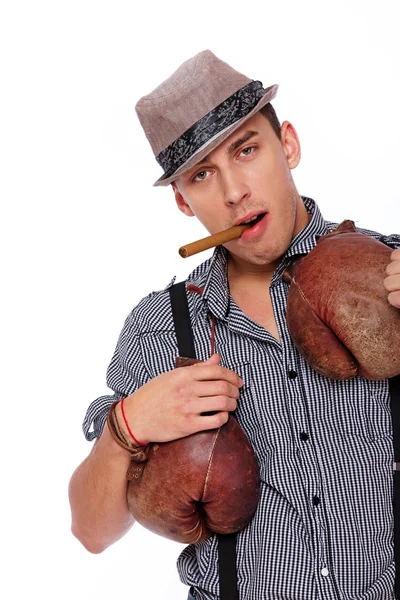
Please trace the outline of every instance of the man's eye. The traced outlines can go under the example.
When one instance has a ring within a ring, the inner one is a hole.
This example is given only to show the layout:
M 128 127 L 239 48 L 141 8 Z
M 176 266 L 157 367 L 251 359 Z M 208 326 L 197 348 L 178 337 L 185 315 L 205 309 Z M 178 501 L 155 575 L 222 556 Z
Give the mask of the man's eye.
M 208 171 L 201 171 L 197 173 L 196 174 L 193 178 L 193 181 L 200 181 L 206 179 Z
M 250 155 L 254 150 L 254 146 L 249 146 L 251 147 L 247 147 L 242 150 L 241 153 L 247 156 L 248 155 Z

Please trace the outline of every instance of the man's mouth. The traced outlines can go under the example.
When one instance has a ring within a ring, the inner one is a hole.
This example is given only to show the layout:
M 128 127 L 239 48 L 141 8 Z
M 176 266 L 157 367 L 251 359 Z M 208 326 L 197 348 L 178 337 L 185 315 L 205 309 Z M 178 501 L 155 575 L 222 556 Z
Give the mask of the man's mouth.
M 258 223 L 258 222 L 262 220 L 262 219 L 266 214 L 265 212 L 257 215 L 255 215 L 249 219 L 245 220 L 246 221 L 241 221 L 238 223 L 236 223 L 241 225 L 245 224 L 251 224 L 251 227 L 249 227 L 249 229 Z

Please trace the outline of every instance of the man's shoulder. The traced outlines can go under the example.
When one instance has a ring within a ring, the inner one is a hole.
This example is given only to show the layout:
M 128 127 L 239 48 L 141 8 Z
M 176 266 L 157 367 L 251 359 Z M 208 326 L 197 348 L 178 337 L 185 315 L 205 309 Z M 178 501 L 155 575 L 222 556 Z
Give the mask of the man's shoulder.
M 358 232 L 369 236 L 395 249 L 400 248 L 400 234 L 385 234 L 372 230 L 360 227 L 357 225 L 357 221 L 353 221 L 355 225 Z M 328 230 L 334 230 L 340 223 L 329 222 L 331 221 L 325 221 Z
M 371 230 L 357 227 L 357 231 L 358 231 L 376 239 L 394 249 L 400 248 L 400 234 L 385 234 Z
M 136 331 L 141 334 L 159 331 L 173 330 L 173 323 L 170 299 L 170 288 L 177 282 L 175 275 L 170 281 L 166 287 L 160 290 L 154 291 L 143 297 L 131 312 L 128 318 L 130 321 L 134 322 Z M 198 288 L 203 288 L 207 279 L 212 261 L 212 256 L 193 270 L 184 281 L 187 287 L 190 283 Z M 193 294 L 188 294 L 188 300 L 189 304 L 196 308 L 196 302 L 193 303 Z

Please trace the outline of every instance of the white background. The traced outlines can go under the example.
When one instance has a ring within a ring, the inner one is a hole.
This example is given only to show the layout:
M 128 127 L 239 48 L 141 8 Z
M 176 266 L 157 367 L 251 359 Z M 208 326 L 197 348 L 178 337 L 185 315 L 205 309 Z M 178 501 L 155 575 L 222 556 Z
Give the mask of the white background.
M 80 431 L 87 404 L 107 391 L 104 375 L 126 315 L 145 293 L 165 287 L 174 274 L 183 279 L 209 253 L 184 260 L 176 253 L 179 246 L 206 234 L 201 225 L 177 212 L 170 189 L 151 187 L 161 173 L 135 116 L 134 105 L 193 54 L 208 48 L 239 71 L 268 85 L 281 84 L 274 105 L 280 119 L 293 122 L 302 143 L 302 163 L 293 174 L 300 193 L 313 197 L 329 220 L 354 219 L 357 224 L 387 233 L 400 232 L 400 197 L 398 178 L 400 132 L 399 37 L 399 0 L 325 2 L 320 0 L 243 2 L 198 2 L 46 1 L 26 2 L 8 0 L 0 8 L 0 146 L 2 306 L 1 314 L 2 368 L 1 480 L 2 520 L 2 574 L 3 598 L 107 599 L 111 598 L 173 600 L 186 599 L 186 588 L 179 582 L 174 563 L 182 547 L 135 527 L 124 539 L 100 555 L 89 555 L 71 535 L 67 488 L 70 475 L 91 449 Z

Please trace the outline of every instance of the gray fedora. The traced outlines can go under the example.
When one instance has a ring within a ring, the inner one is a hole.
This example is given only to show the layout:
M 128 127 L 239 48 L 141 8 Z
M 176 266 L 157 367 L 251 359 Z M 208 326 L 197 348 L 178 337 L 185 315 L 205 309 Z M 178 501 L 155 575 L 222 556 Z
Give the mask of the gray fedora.
M 153 184 L 157 186 L 165 186 L 193 167 L 245 122 L 276 96 L 278 85 L 273 85 L 265 89 L 260 81 L 255 81 L 240 73 L 218 58 L 210 50 L 205 50 L 183 63 L 172 75 L 149 94 L 141 98 L 136 105 L 136 112 L 158 162 L 164 170 L 164 174 Z

